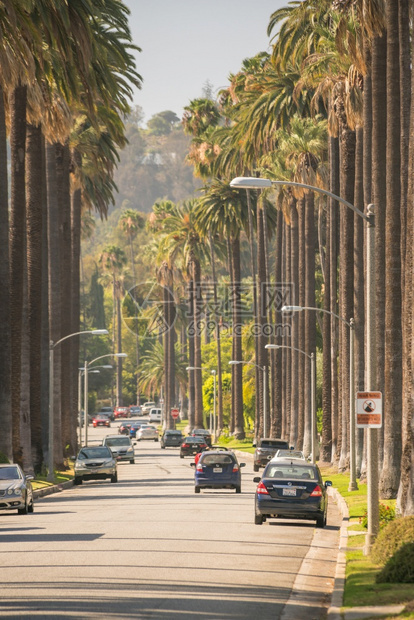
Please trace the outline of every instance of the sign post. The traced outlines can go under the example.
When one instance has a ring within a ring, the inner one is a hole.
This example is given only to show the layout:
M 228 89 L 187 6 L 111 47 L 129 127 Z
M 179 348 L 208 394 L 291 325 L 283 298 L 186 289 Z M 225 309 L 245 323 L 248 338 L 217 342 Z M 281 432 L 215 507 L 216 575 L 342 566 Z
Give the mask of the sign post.
M 171 416 L 174 420 L 174 430 L 175 428 L 176 421 L 179 417 L 180 410 L 177 408 L 171 408 Z

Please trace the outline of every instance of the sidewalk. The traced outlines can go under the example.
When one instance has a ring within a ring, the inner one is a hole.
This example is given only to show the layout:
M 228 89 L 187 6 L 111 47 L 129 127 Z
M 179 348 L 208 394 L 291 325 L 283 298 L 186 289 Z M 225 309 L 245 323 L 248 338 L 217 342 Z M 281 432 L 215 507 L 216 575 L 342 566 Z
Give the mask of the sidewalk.
M 34 498 L 35 499 L 46 496 L 52 494 L 60 492 L 73 486 L 73 480 L 69 480 L 64 482 L 52 485 L 49 485 L 39 489 L 35 489 L 33 492 Z

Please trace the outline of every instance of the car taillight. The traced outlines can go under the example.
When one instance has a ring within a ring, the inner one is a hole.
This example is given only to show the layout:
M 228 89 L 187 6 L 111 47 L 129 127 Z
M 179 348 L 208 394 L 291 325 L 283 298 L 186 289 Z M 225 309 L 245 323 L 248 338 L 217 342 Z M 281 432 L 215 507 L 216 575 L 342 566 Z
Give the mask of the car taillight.
M 187 444 L 182 444 L 182 447 L 186 448 L 190 446 Z
M 257 493 L 260 494 L 269 494 L 267 489 L 263 482 L 260 482 L 257 487 Z
M 314 489 L 310 495 L 310 497 L 318 497 L 322 496 L 322 491 L 319 485 L 317 485 Z
M 201 464 L 197 464 L 196 469 L 196 471 L 201 472 L 203 471 L 203 468 Z
M 233 468 L 232 472 L 235 473 L 239 471 L 239 469 L 238 465 L 235 464 L 233 467 Z

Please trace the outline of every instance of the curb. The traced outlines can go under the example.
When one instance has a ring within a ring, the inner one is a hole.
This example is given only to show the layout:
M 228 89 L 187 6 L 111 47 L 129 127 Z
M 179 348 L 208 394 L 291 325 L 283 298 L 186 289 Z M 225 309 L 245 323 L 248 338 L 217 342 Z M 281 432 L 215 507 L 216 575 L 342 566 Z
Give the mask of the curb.
M 46 496 L 52 494 L 60 492 L 66 489 L 70 488 L 74 485 L 73 480 L 68 480 L 68 481 L 54 485 L 49 486 L 39 489 L 34 490 L 33 493 L 34 499 Z
M 339 545 L 334 583 L 331 599 L 331 603 L 327 613 L 327 620 L 342 620 L 341 608 L 343 603 L 343 598 L 345 582 L 346 568 L 346 556 L 345 552 L 347 547 L 349 516 L 349 511 L 346 503 L 344 499 L 336 488 L 330 487 L 328 493 L 333 497 L 337 504 L 342 515 L 342 522 L 340 530 Z

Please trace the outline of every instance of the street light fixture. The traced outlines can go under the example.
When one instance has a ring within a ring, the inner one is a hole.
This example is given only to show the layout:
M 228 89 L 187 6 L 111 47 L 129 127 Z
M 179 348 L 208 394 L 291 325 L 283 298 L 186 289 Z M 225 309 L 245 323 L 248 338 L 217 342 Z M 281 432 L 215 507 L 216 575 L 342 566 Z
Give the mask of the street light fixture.
M 88 435 L 88 368 L 95 362 L 101 359 L 109 357 L 124 358 L 128 357 L 126 353 L 111 353 L 109 354 L 105 354 L 96 358 L 89 362 L 85 360 L 84 367 L 84 418 L 85 432 L 84 430 L 85 445 L 87 445 Z
M 72 337 L 85 334 L 96 335 L 107 335 L 109 332 L 105 329 L 97 329 L 95 330 L 90 330 L 73 333 L 63 337 L 56 342 L 50 341 L 49 346 L 49 417 L 48 424 L 49 422 L 48 437 L 48 481 L 54 481 L 54 350 L 57 345 L 66 340 Z
M 286 345 L 267 344 L 264 349 L 281 349 L 283 348 L 293 350 L 303 354 L 310 359 L 311 367 L 311 458 L 312 464 L 316 462 L 316 387 L 316 366 L 314 353 L 309 354 L 300 349 Z
M 84 372 L 84 367 L 79 368 L 78 381 L 78 408 L 79 430 L 79 445 L 82 446 L 82 425 L 83 427 L 81 411 L 82 412 L 81 404 L 82 402 L 82 376 Z M 111 369 L 114 367 L 110 365 L 100 365 L 93 368 L 89 368 L 88 372 L 95 374 L 101 373 L 99 369 Z
M 358 487 L 356 479 L 356 449 L 355 426 L 354 394 L 355 390 L 354 349 L 355 326 L 353 317 L 348 321 L 335 313 L 322 308 L 295 306 L 284 306 L 281 313 L 298 312 L 305 310 L 320 311 L 333 316 L 340 320 L 348 326 L 350 330 L 350 373 L 349 406 L 350 441 L 350 478 L 348 492 L 358 490 Z
M 263 375 L 263 437 L 267 437 L 267 397 L 266 399 L 267 393 L 267 367 L 264 365 L 263 367 L 259 365 L 254 362 L 249 361 L 231 360 L 228 365 L 232 365 L 245 364 L 252 365 L 256 367 L 262 371 Z

